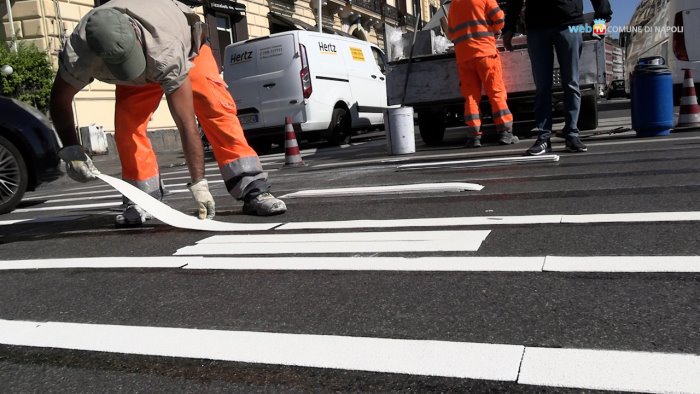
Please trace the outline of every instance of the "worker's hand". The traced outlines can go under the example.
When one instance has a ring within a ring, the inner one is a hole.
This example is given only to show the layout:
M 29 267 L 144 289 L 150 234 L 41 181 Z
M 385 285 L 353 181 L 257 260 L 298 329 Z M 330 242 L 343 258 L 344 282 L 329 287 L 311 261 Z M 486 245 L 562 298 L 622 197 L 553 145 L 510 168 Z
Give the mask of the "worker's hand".
M 497 40 L 501 37 L 502 31 L 500 30 L 498 30 L 493 32 L 494 34 L 495 39 Z
M 187 185 L 193 196 L 197 204 L 198 211 L 197 215 L 199 219 L 212 219 L 215 215 L 215 202 L 208 188 L 208 183 L 206 179 L 202 179 L 198 181 Z
M 503 35 L 503 44 L 504 48 L 508 51 L 513 51 L 513 47 L 512 43 L 513 33 L 512 31 L 506 31 Z
M 79 182 L 87 182 L 96 179 L 100 173 L 93 164 L 92 160 L 85 152 L 83 147 L 79 145 L 72 145 L 65 147 L 58 152 L 59 157 L 66 163 L 66 171 L 70 178 Z

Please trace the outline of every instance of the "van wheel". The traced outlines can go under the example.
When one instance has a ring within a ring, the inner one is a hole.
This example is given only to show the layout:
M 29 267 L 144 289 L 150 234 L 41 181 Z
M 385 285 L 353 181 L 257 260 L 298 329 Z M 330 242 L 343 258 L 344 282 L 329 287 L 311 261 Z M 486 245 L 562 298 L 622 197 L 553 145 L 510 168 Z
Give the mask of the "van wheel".
M 446 121 L 444 115 L 441 113 L 434 112 L 430 110 L 425 110 L 418 112 L 418 125 L 421 138 L 426 145 L 436 145 L 442 142 L 443 140 L 446 127 Z
M 331 123 L 328 132 L 329 135 L 328 140 L 334 145 L 342 145 L 350 143 L 351 133 L 351 125 L 350 114 L 343 108 L 335 108 L 333 112 Z
M 20 152 L 12 142 L 0 136 L 0 214 L 6 213 L 12 211 L 19 203 L 27 190 L 29 181 L 29 176 L 27 167 L 25 161 Z

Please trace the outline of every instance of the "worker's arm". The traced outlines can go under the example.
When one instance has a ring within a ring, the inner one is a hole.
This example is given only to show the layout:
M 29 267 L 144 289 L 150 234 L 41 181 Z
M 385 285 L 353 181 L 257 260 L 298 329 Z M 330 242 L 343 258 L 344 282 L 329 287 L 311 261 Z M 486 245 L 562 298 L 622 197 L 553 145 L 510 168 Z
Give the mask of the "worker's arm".
M 209 192 L 207 182 L 205 178 L 203 146 L 196 126 L 191 81 L 187 76 L 177 89 L 166 96 L 170 111 L 179 131 L 184 155 L 192 181 L 188 186 L 198 205 L 198 217 L 201 219 L 214 217 L 215 209 L 214 200 Z
M 495 33 L 500 33 L 505 25 L 505 14 L 500 8 L 496 0 L 487 0 L 486 5 L 486 14 L 489 19 L 491 23 L 491 30 Z
M 509 51 L 513 51 L 512 40 L 513 36 L 516 29 L 517 22 L 520 17 L 522 10 L 523 4 L 523 0 L 509 0 L 506 7 L 505 16 L 505 24 L 503 28 L 503 44 L 505 49 Z
M 605 19 L 608 23 L 612 18 L 613 13 L 610 5 L 609 0 L 591 0 L 592 5 L 594 9 L 594 19 Z
M 49 109 L 53 124 L 64 147 L 58 152 L 59 156 L 66 164 L 66 173 L 73 179 L 80 182 L 86 182 L 95 179 L 100 173 L 94 166 L 91 159 L 85 152 L 79 141 L 76 130 L 72 105 L 73 99 L 79 90 L 68 83 L 62 78 L 59 72 L 54 81 L 51 92 L 50 97 Z

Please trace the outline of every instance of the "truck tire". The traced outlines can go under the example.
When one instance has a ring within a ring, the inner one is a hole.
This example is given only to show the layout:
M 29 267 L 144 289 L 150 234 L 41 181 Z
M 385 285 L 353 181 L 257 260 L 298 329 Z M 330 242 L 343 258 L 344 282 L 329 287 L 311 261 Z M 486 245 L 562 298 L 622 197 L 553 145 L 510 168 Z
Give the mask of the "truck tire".
M 421 138 L 426 145 L 436 145 L 442 142 L 443 140 L 446 127 L 446 122 L 443 114 L 428 110 L 418 111 L 418 125 Z
M 14 209 L 21 200 L 27 190 L 29 182 L 29 175 L 25 160 L 16 146 L 8 140 L 0 136 L 0 214 L 8 213 Z
M 583 131 L 593 130 L 597 129 L 598 125 L 598 112 L 597 97 L 593 94 L 583 94 L 581 98 L 581 104 L 578 125 L 579 129 Z
M 334 145 L 340 145 L 349 144 L 351 137 L 351 120 L 349 112 L 343 108 L 335 108 L 333 112 L 331 122 L 328 131 L 328 140 Z

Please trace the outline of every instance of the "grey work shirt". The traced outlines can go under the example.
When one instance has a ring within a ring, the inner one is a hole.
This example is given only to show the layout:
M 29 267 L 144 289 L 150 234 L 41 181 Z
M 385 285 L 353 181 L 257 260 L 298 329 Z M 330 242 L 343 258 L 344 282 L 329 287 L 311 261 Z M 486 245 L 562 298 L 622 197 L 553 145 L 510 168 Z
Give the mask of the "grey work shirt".
M 176 90 L 183 82 L 192 66 L 190 60 L 197 54 L 199 47 L 195 42 L 193 46 L 193 32 L 192 27 L 199 19 L 192 9 L 174 0 L 112 0 L 98 8 L 114 8 L 129 16 L 136 29 L 137 35 L 144 45 L 146 58 L 146 70 L 136 81 L 121 81 L 116 79 L 104 64 L 104 62 L 91 51 L 86 40 L 85 26 L 90 13 L 83 17 L 73 32 L 66 40 L 64 48 L 59 57 L 59 73 L 64 80 L 77 89 L 83 89 L 94 78 L 107 83 L 136 86 L 151 83 L 159 83 L 167 95 Z M 195 40 L 199 43 L 199 36 Z

